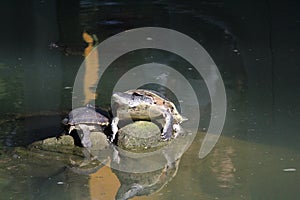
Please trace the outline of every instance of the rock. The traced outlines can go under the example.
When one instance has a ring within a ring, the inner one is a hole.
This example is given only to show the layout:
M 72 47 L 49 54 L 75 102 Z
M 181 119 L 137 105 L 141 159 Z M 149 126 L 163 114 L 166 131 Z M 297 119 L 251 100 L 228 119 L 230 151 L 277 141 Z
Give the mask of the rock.
M 29 145 L 30 146 L 34 146 L 38 147 L 42 146 L 47 147 L 53 147 L 68 146 L 73 147 L 74 145 L 74 141 L 72 136 L 68 135 L 64 135 L 59 138 L 53 137 L 49 138 L 39 141 L 37 141 Z
M 74 144 L 74 140 L 72 136 L 66 135 L 64 135 L 59 138 L 54 137 L 45 139 L 41 141 L 38 141 L 33 143 L 28 146 L 29 148 L 33 148 L 37 149 L 54 151 L 61 152 L 67 152 L 71 150 L 75 147 Z
M 57 138 L 54 137 L 45 139 L 44 140 L 35 142 L 30 145 L 30 147 L 34 147 L 44 149 L 44 150 L 51 149 L 58 149 L 75 148 L 74 140 L 72 136 L 68 135 L 64 135 Z M 109 144 L 107 140 L 107 138 L 105 134 L 101 132 L 91 132 L 90 137 L 92 144 L 92 148 L 98 149 L 102 149 L 108 146 Z
M 109 141 L 108 143 L 107 136 L 102 132 L 91 132 L 90 137 L 90 138 L 92 145 L 91 149 L 101 150 L 109 146 Z
M 66 146 L 74 146 L 74 142 L 73 137 L 69 136 L 70 135 L 65 135 L 58 139 L 56 138 L 49 138 L 42 141 L 42 145 L 47 146 L 59 145 Z
M 151 122 L 145 121 L 138 121 L 127 125 L 119 130 L 118 135 L 118 146 L 123 149 L 128 151 L 135 152 L 149 152 L 154 151 L 168 144 L 168 142 L 166 141 L 161 140 L 161 132 L 158 126 L 155 124 Z
M 73 137 L 69 135 L 64 135 L 59 138 L 54 137 L 45 139 L 41 141 L 37 141 L 29 145 L 24 149 L 21 148 L 17 151 L 20 151 L 22 155 L 23 154 L 29 154 L 27 155 L 33 154 L 31 155 L 38 154 L 44 155 L 49 154 L 60 154 L 61 156 L 65 155 L 70 155 L 74 154 L 77 155 L 82 156 L 81 150 L 80 148 L 75 146 Z

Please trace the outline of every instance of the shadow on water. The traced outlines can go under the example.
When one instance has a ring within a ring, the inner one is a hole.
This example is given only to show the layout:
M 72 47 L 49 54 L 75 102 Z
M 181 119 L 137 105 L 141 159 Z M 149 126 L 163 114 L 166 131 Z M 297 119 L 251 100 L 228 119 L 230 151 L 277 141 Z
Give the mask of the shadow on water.
M 35 141 L 44 139 L 50 137 L 54 137 L 58 136 L 62 134 L 64 130 L 61 123 L 62 117 L 66 114 L 48 113 L 43 112 L 42 114 L 37 113 L 35 114 L 30 114 L 33 116 L 20 116 L 22 117 L 11 116 L 1 123 L 0 124 L 0 129 L 2 133 L 1 136 L 1 143 L 8 147 L 23 146 L 30 144 Z

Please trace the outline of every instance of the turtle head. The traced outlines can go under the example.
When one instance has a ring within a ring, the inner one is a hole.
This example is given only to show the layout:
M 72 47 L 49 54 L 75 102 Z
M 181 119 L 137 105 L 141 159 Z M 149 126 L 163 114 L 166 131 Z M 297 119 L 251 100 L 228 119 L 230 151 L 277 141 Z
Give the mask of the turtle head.
M 131 100 L 131 95 L 125 93 L 119 92 L 115 92 L 114 94 L 113 92 L 112 98 L 112 102 L 117 104 L 120 105 L 128 105 Z
M 63 125 L 67 125 L 69 121 L 69 119 L 68 118 L 64 118 L 61 122 Z

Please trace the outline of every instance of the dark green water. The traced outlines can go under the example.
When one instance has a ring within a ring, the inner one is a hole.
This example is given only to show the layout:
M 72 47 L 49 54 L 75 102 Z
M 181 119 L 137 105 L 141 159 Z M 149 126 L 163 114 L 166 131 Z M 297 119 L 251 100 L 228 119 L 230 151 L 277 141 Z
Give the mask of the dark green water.
M 169 1 L 165 0 L 149 1 L 46 1 L 1 1 L 0 66 L 0 128 L 1 150 L 26 145 L 36 140 L 59 134 L 62 130 L 60 121 L 72 107 L 72 89 L 77 71 L 85 57 L 79 55 L 66 55 L 59 51 L 49 48 L 50 42 L 56 42 L 74 49 L 82 50 L 87 46 L 81 36 L 84 29 L 96 34 L 101 42 L 113 35 L 132 28 L 155 26 L 173 29 L 188 35 L 203 46 L 216 63 L 224 81 L 227 98 L 227 112 L 225 125 L 220 139 L 212 152 L 204 159 L 197 158 L 203 134 L 199 132 L 190 148 L 181 159 L 176 176 L 161 190 L 149 196 L 149 199 L 299 199 L 300 169 L 299 125 L 300 115 L 299 76 L 300 16 L 297 2 L 274 3 L 267 1 Z M 31 162 L 29 158 L 2 152 L 0 163 L 0 177 L 1 199 L 102 199 L 91 192 L 95 186 L 105 199 L 109 188 L 117 188 L 108 177 L 102 178 L 107 187 L 91 183 L 92 177 L 80 175 L 64 170 L 64 165 L 52 159 L 42 164 Z M 133 66 L 149 61 L 149 51 L 138 51 L 131 54 L 125 55 L 112 64 L 103 80 L 108 86 L 104 88 L 99 84 L 99 97 L 95 103 L 107 106 L 113 85 L 126 69 L 126 65 Z M 200 102 L 203 113 L 199 131 L 205 130 L 209 122 L 209 100 L 206 88 L 200 85 L 197 89 L 204 99 Z M 172 55 L 157 51 L 150 54 L 163 63 L 176 66 L 185 65 L 184 61 Z M 203 84 L 201 78 L 187 72 L 183 75 L 189 79 Z

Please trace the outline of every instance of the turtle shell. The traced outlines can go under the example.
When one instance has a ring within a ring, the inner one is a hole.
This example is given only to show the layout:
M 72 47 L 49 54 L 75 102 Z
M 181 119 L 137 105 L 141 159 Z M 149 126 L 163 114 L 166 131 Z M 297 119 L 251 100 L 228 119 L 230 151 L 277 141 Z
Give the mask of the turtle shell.
M 73 110 L 69 113 L 69 118 L 67 124 L 71 125 L 82 124 L 97 124 L 102 126 L 106 126 L 110 123 L 109 122 L 108 118 L 97 112 L 96 112 L 94 108 L 89 106 L 85 106 L 87 107 L 80 107 Z

